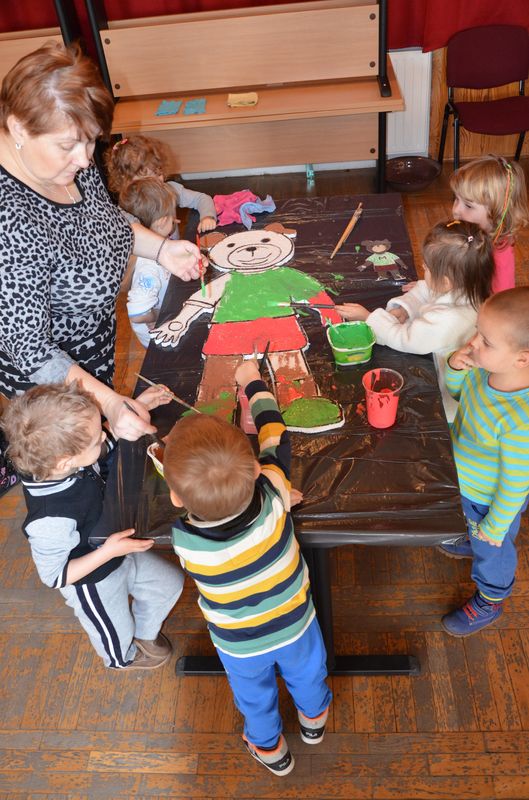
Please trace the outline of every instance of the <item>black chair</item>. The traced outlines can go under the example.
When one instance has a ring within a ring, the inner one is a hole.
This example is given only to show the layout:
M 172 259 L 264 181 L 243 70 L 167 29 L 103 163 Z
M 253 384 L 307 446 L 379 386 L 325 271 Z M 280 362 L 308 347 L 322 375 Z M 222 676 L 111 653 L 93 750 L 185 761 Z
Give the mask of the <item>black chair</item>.
M 446 77 L 448 88 L 448 101 L 445 107 L 438 159 L 441 164 L 443 160 L 449 118 L 453 114 L 454 140 L 454 169 L 459 167 L 459 138 L 461 126 L 470 132 L 500 136 L 519 134 L 515 160 L 519 159 L 523 144 L 525 133 L 529 128 L 529 97 L 524 96 L 525 87 L 524 83 L 529 74 L 529 31 L 524 27 L 512 25 L 487 25 L 463 30 L 452 36 L 447 45 Z M 470 102 L 455 102 L 454 88 L 483 90 L 507 85 L 518 82 L 518 94 L 493 100 L 484 99 Z

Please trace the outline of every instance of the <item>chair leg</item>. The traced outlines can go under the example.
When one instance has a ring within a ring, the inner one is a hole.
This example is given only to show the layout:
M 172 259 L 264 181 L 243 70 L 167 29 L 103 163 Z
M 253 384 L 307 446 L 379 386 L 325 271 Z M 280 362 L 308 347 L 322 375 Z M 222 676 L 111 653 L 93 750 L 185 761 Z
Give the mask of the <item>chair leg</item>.
M 446 140 L 448 124 L 450 113 L 450 109 L 448 105 L 445 105 L 443 120 L 442 129 L 440 140 L 438 156 L 438 161 L 441 165 L 443 163 Z
M 525 134 L 525 132 L 521 132 L 519 137 L 515 155 L 514 159 L 518 162 L 520 157 L 524 142 Z
M 455 114 L 454 117 L 454 170 L 457 170 L 459 167 L 459 131 L 460 127 L 458 118 Z

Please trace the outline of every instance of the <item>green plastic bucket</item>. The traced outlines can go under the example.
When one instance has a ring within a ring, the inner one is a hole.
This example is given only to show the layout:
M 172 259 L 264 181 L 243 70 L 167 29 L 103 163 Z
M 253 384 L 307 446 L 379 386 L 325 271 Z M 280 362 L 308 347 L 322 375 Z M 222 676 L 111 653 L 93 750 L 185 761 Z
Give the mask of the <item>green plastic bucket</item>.
M 327 326 L 327 336 L 336 364 L 340 366 L 352 366 L 366 362 L 370 360 L 375 337 L 373 331 L 368 324 L 362 321 L 346 322 Z

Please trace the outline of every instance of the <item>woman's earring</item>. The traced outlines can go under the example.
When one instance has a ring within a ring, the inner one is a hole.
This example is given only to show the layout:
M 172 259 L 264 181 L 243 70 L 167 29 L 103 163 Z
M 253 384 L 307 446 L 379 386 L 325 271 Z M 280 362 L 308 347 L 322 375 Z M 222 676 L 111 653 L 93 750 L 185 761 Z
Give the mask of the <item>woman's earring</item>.
M 22 144 L 18 142 L 17 143 L 16 141 L 15 146 L 17 150 L 21 150 L 22 148 Z

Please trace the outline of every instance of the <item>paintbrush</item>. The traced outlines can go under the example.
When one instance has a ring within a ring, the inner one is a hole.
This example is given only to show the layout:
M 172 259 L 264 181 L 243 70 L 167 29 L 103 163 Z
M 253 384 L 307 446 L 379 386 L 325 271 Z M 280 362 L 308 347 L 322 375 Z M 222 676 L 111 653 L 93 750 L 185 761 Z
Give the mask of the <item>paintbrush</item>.
M 179 404 L 184 406 L 198 414 L 203 413 L 176 395 L 165 387 L 161 387 L 172 397 L 170 398 Z M 135 373 L 136 376 L 149 385 L 157 388 L 160 387 L 160 384 L 154 382 L 138 373 Z
M 262 377 L 263 373 L 263 372 L 266 365 L 267 364 L 268 354 L 270 346 L 270 340 L 268 340 L 261 361 L 259 368 L 259 372 Z
M 320 303 L 312 304 L 300 302 L 279 302 L 274 305 L 281 307 L 303 308 L 308 309 L 312 308 L 319 309 L 319 308 L 326 309 L 331 309 L 335 308 L 335 304 L 326 304 Z
M 199 274 L 201 286 L 201 291 L 202 297 L 206 297 L 206 289 L 204 279 L 204 266 L 202 258 L 202 253 L 200 241 L 200 236 L 197 231 L 196 238 L 196 244 L 199 251 Z
M 341 237 L 335 247 L 330 257 L 331 261 L 335 255 L 345 242 L 351 233 L 362 213 L 362 208 L 363 204 L 360 202 L 357 208 L 352 216 Z
M 156 442 L 162 449 L 166 446 L 164 440 L 156 434 L 152 433 L 146 434 L 146 435 L 152 438 L 154 442 Z M 124 404 L 127 409 L 137 417 L 141 418 L 139 414 L 133 406 L 126 401 L 124 401 Z

